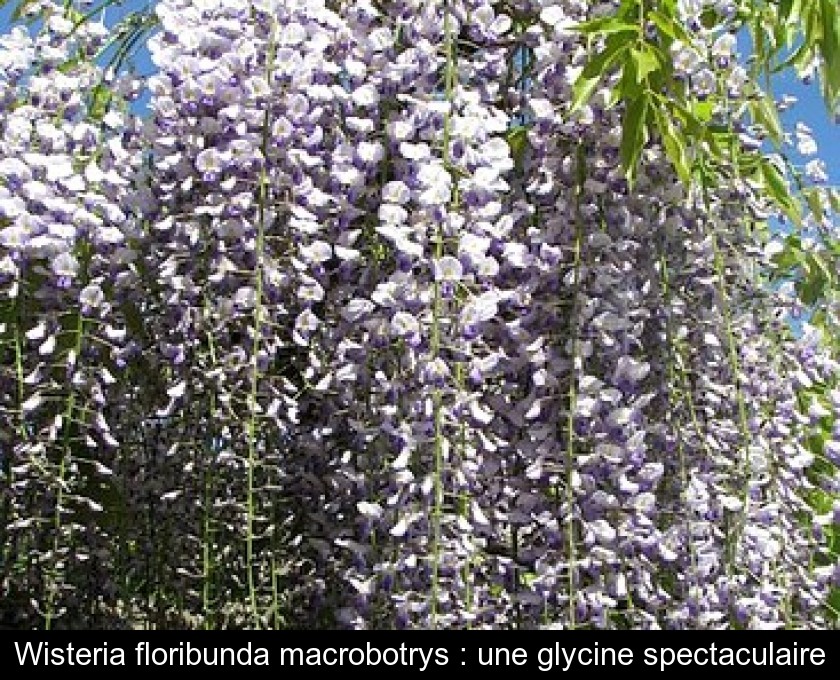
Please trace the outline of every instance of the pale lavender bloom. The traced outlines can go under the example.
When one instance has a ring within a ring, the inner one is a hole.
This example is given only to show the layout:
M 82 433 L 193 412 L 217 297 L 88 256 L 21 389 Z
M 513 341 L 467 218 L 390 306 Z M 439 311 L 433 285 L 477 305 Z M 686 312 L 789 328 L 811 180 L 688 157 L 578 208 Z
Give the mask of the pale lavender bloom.
M 692 92 L 700 99 L 705 99 L 717 90 L 717 84 L 715 75 L 709 68 L 704 68 L 692 74 L 691 81 Z
M 79 294 L 79 299 L 84 308 L 93 309 L 99 308 L 105 300 L 105 296 L 100 286 L 95 284 L 90 284 L 81 290 Z
M 457 258 L 450 256 L 445 256 L 433 262 L 433 269 L 435 280 L 447 282 L 456 282 L 460 280 L 463 274 L 463 267 L 461 263 Z
M 196 158 L 196 168 L 202 174 L 202 178 L 206 181 L 214 181 L 218 179 L 224 170 L 224 166 L 227 159 L 218 149 L 211 147 L 200 152 Z
M 824 183 L 828 181 L 828 175 L 825 162 L 819 159 L 815 159 L 808 162 L 805 166 L 805 174 L 812 182 L 819 183 Z
M 71 254 L 66 252 L 62 252 L 55 257 L 51 263 L 51 267 L 54 273 L 60 277 L 72 279 L 77 275 L 79 268 L 79 261 Z

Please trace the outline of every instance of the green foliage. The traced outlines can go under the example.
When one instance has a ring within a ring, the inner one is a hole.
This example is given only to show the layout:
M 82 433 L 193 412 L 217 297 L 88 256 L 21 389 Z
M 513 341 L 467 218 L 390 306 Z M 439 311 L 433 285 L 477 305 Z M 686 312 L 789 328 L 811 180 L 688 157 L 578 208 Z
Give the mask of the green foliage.
M 647 141 L 648 111 L 648 103 L 650 98 L 647 94 L 643 94 L 628 103 L 624 123 L 620 151 L 621 160 L 626 170 L 628 183 L 632 186 L 635 179 L 636 171 L 641 153 Z
M 591 97 L 595 90 L 614 65 L 621 60 L 633 42 L 635 33 L 620 32 L 609 36 L 606 40 L 604 49 L 587 63 L 573 86 L 573 97 L 570 111 L 573 113 L 579 110 Z

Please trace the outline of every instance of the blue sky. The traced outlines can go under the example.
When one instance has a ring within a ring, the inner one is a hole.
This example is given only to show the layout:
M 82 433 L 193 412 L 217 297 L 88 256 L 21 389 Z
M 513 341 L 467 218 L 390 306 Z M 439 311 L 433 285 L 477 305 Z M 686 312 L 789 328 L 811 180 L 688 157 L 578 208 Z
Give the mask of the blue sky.
M 798 98 L 797 104 L 790 110 L 783 113 L 782 118 L 786 129 L 792 130 L 797 121 L 803 122 L 813 130 L 819 147 L 818 157 L 827 163 L 830 184 L 840 185 L 840 125 L 832 120 L 820 95 L 819 87 L 816 82 L 809 85 L 802 84 L 791 70 L 775 79 L 773 85 L 774 95 L 777 99 L 784 95 L 792 95 Z M 155 0 L 123 0 L 120 6 L 108 8 L 106 16 L 109 23 L 128 12 L 155 4 Z M 9 26 L 9 18 L 14 7 L 18 4 L 19 0 L 0 0 L 0 32 L 5 32 Z M 147 57 L 141 55 L 137 65 L 143 74 L 150 72 L 153 68 Z M 791 160 L 798 164 L 805 162 L 792 150 Z
M 792 130 L 796 122 L 800 121 L 812 128 L 819 147 L 818 157 L 827 163 L 830 184 L 840 185 L 840 124 L 836 123 L 830 115 L 821 97 L 818 83 L 815 81 L 808 85 L 803 84 L 791 71 L 776 78 L 773 84 L 774 96 L 778 99 L 785 94 L 797 97 L 798 102 L 792 109 L 781 114 L 785 129 Z M 794 151 L 793 158 L 798 159 L 798 155 Z

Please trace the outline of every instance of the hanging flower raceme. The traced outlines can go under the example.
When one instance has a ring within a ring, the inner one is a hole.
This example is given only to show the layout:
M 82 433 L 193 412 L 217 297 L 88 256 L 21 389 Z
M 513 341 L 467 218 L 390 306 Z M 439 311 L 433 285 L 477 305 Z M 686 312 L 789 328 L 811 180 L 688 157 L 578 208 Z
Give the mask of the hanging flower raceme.
M 77 52 L 98 50 L 104 37 L 95 25 L 83 26 L 71 36 L 60 5 L 49 3 L 50 18 L 37 33 L 15 28 L 2 45 L 4 67 L 0 179 L 0 249 L 3 322 L 0 326 L 0 345 L 5 356 L 14 358 L 2 368 L 3 401 L 0 405 L 3 457 L 8 467 L 4 521 L 6 545 L 3 563 L 16 575 L 9 601 L 25 596 L 35 607 L 19 606 L 20 624 L 33 626 L 40 617 L 46 627 L 78 625 L 93 596 L 89 584 L 100 582 L 100 624 L 114 620 L 117 594 L 112 569 L 116 556 L 110 527 L 99 522 L 118 455 L 114 403 L 118 381 L 130 359 L 123 303 L 136 278 L 128 268 L 135 255 L 131 243 L 136 234 L 129 188 L 137 175 L 138 157 L 134 152 L 135 131 L 130 120 L 117 112 L 120 82 L 89 63 L 72 61 Z M 95 101 L 83 93 L 112 91 L 112 112 L 93 111 Z
M 726 148 L 703 157 L 655 120 L 641 129 L 636 166 L 626 172 L 633 105 L 617 97 L 619 62 L 591 84 L 587 64 L 616 45 L 614 34 L 582 36 L 579 23 L 611 14 L 615 4 L 562 0 L 519 3 L 514 10 L 488 0 L 328 2 L 324 0 L 158 0 L 148 47 L 154 71 L 141 79 L 119 74 L 124 54 L 102 69 L 109 29 L 50 1 L 37 31 L 14 28 L 0 39 L 0 271 L 0 580 L 10 584 L 0 614 L 17 625 L 80 626 L 383 628 L 826 628 L 836 625 L 838 495 L 840 488 L 838 365 L 814 329 L 791 335 L 788 317 L 807 308 L 795 285 L 766 286 L 781 249 L 765 248 L 761 222 L 775 211 L 764 188 L 786 164 L 757 154 L 768 134 L 807 157 L 801 176 L 815 186 L 828 179 L 810 129 L 800 124 L 790 138 L 744 117 L 764 95 L 738 62 L 738 16 L 729 3 L 685 0 L 666 19 L 681 22 L 673 37 L 652 19 L 640 28 L 633 49 L 658 50 L 654 67 L 672 73 L 668 91 L 727 138 Z M 802 226 L 802 261 L 818 271 L 829 218 Z M 826 187 L 806 186 L 828 204 Z M 661 93 L 643 92 L 651 111 Z

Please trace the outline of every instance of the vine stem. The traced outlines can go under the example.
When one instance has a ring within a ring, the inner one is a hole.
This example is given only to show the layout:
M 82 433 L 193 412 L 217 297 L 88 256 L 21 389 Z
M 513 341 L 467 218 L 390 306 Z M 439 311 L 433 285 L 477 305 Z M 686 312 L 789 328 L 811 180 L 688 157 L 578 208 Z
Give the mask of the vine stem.
M 578 144 L 576 151 L 575 231 L 573 262 L 573 296 L 571 312 L 572 350 L 572 360 L 569 377 L 566 453 L 565 460 L 567 520 L 568 581 L 569 595 L 569 622 L 572 629 L 576 627 L 576 569 L 577 558 L 576 554 L 575 533 L 574 461 L 575 457 L 575 414 L 577 407 L 577 398 L 578 362 L 580 351 L 580 330 L 577 323 L 579 310 L 578 305 L 578 297 L 580 285 L 582 258 L 582 247 L 584 227 L 581 206 L 583 191 L 583 178 L 585 171 L 585 153 L 582 145 Z
M 211 592 L 213 573 L 213 561 L 211 557 L 212 527 L 212 504 L 215 476 L 213 462 L 213 449 L 218 445 L 211 429 L 209 434 L 210 452 L 211 459 L 204 469 L 203 492 L 202 543 L 202 603 L 204 615 L 204 629 L 211 629 Z M 215 366 L 217 362 L 215 346 L 212 333 L 207 332 L 207 342 L 210 355 L 211 365 Z M 209 407 L 211 414 L 215 413 L 217 407 L 215 392 L 210 392 Z M 209 301 L 205 296 L 205 309 L 209 309 Z
M 430 615 L 432 628 L 436 628 L 440 593 L 441 524 L 444 497 L 443 482 L 443 408 L 441 390 L 436 387 L 433 392 L 434 460 L 434 501 L 432 515 L 432 569 Z M 443 159 L 445 168 L 449 171 L 450 159 L 450 142 L 452 122 L 452 102 L 454 94 L 456 69 L 449 1 L 443 0 L 443 20 L 445 63 L 444 82 L 444 99 L 450 105 L 445 114 L 443 132 Z M 430 342 L 430 352 L 433 361 L 440 354 L 441 338 L 442 294 L 440 280 L 435 279 L 433 286 L 432 324 Z M 444 236 L 441 224 L 437 224 L 434 235 L 434 257 L 439 260 L 444 255 Z
M 257 461 L 258 398 L 260 373 L 259 368 L 259 358 L 264 310 L 263 306 L 266 228 L 267 210 L 269 199 L 269 187 L 267 167 L 270 138 L 271 108 L 267 101 L 264 112 L 261 147 L 263 157 L 258 184 L 258 208 L 257 231 L 255 245 L 255 263 L 253 283 L 255 295 L 251 360 L 250 392 L 248 400 L 249 418 L 247 426 L 248 448 L 247 496 L 246 562 L 248 590 L 251 614 L 255 626 L 259 628 L 259 615 L 254 577 L 254 471 Z M 271 24 L 266 57 L 266 80 L 270 92 L 272 84 L 276 43 L 277 19 L 273 18 Z
M 22 441 L 27 439 L 26 427 L 23 419 L 24 387 L 23 343 L 22 330 L 24 316 L 23 307 L 23 287 L 16 281 L 13 285 L 18 286 L 16 302 L 14 308 L 14 329 L 13 333 L 17 410 L 20 414 L 17 427 Z M 2 551 L 4 564 L 8 564 L 16 551 L 14 544 L 8 540 L 8 524 L 16 519 L 15 505 L 12 494 L 4 495 L 3 508 L 3 525 L 0 537 L 3 541 Z M 2 463 L 7 466 L 5 475 L 6 479 L 7 489 L 13 489 L 15 476 L 13 460 L 9 458 Z
M 666 360 L 669 384 L 674 387 L 679 379 L 680 396 L 685 400 L 697 437 L 704 442 L 700 428 L 685 366 L 684 345 L 674 332 L 670 310 L 672 298 L 670 275 L 663 237 L 659 258 L 661 283 L 666 307 L 665 331 L 668 349 L 672 347 L 676 350 L 677 362 L 673 360 L 670 351 L 666 354 Z M 686 464 L 685 448 L 682 436 L 677 434 L 678 463 L 681 489 L 681 504 L 684 505 L 688 492 L 689 482 Z M 690 594 L 691 579 L 696 577 L 698 566 L 690 512 L 685 513 L 685 529 L 687 537 L 691 570 L 687 580 Z M 669 403 L 671 390 L 669 388 Z
M 71 456 L 71 427 L 73 423 L 73 416 L 76 410 L 76 394 L 73 388 L 73 380 L 69 380 L 70 391 L 62 418 L 62 447 L 58 473 L 55 508 L 53 527 L 54 532 L 52 553 L 53 561 L 50 571 L 45 616 L 45 629 L 50 631 L 54 617 L 56 575 L 59 559 L 58 555 L 60 544 L 61 520 L 62 505 L 64 498 L 65 477 Z M 72 356 L 74 362 L 79 360 L 81 351 L 85 328 L 85 321 L 82 313 L 80 309 L 76 313 L 76 324 L 73 330 L 75 337 L 73 346 L 67 355 L 68 359 Z M 88 277 L 87 267 L 89 259 L 88 244 L 81 243 L 81 266 L 82 280 Z
M 737 410 L 738 428 L 745 449 L 750 439 L 746 403 L 744 398 L 740 362 L 738 356 L 738 349 L 734 331 L 732 313 L 729 294 L 727 290 L 725 278 L 726 271 L 718 238 L 717 227 L 713 224 L 710 236 L 713 254 L 713 261 L 717 282 L 718 294 L 720 298 L 726 341 L 727 359 L 735 387 L 735 395 Z M 740 541 L 742 528 L 748 514 L 750 505 L 749 482 L 751 475 L 751 467 L 748 451 L 745 451 L 741 461 L 741 468 L 744 490 L 741 495 L 742 507 L 740 511 L 742 521 L 738 522 L 733 531 L 727 531 L 726 539 L 727 547 L 727 573 L 731 576 L 734 572 L 738 542 Z M 709 215 L 713 214 L 711 208 L 706 177 L 704 172 L 701 176 L 701 192 L 705 213 Z M 737 159 L 733 157 L 732 162 L 737 166 Z

